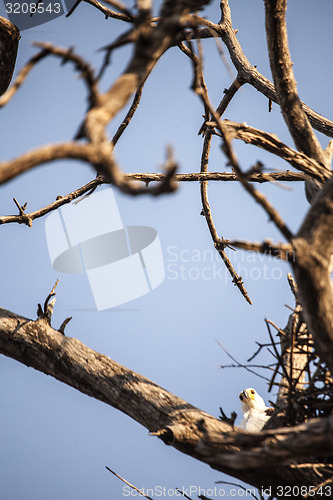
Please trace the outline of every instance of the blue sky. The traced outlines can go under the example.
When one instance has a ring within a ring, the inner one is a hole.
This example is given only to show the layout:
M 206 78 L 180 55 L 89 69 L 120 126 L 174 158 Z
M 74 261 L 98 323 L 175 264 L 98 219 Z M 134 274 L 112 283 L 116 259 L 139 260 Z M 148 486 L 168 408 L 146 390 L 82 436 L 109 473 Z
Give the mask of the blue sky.
M 202 409 L 217 416 L 221 405 L 227 414 L 234 410 L 240 415 L 238 393 L 246 387 L 255 387 L 265 400 L 274 399 L 274 393 L 268 395 L 266 382 L 240 369 L 220 369 L 219 365 L 231 363 L 216 341 L 243 363 L 255 351 L 256 343 L 267 341 L 264 317 L 284 328 L 293 301 L 286 279 L 288 265 L 240 252 L 231 255 L 253 302 L 250 307 L 228 278 L 214 250 L 201 209 L 199 186 L 195 183 L 182 184 L 175 194 L 158 198 L 131 198 L 115 190 L 116 201 L 124 224 L 150 226 L 158 231 L 164 256 L 166 278 L 158 288 L 141 298 L 113 309 L 97 313 L 86 275 L 60 274 L 52 269 L 45 239 L 45 219 L 36 220 L 31 228 L 15 224 L 1 226 L 0 306 L 35 319 L 37 303 L 43 302 L 58 277 L 57 300 L 52 323 L 57 329 L 66 316 L 73 316 L 66 333 L 141 374 Z M 198 486 L 207 490 L 215 486 L 215 481 L 229 478 L 163 444 L 132 420 L 114 409 L 2 355 L 0 359 L 0 443 L 0 479 L 2 500 L 106 499 L 123 497 L 123 484 L 104 469 L 109 467 L 140 488 Z M 197 133 L 202 121 L 202 108 L 198 99 L 191 91 L 191 65 L 177 49 L 171 49 L 157 65 L 145 87 L 139 108 L 130 126 L 117 145 L 116 158 L 126 172 L 145 172 L 160 171 L 168 144 L 172 146 L 181 172 L 199 171 L 202 139 Z M 1 160 L 11 158 L 39 145 L 72 139 L 87 107 L 85 89 L 70 65 L 61 66 L 59 60 L 50 58 L 38 64 L 9 104 L 0 110 L 1 130 Z M 289 38 L 295 73 L 301 99 L 320 113 L 332 118 L 332 73 L 327 60 L 328 47 L 332 46 L 332 1 L 323 0 L 315 5 L 309 0 L 293 0 L 288 7 Z M 83 3 L 70 18 L 62 17 L 22 33 L 16 67 L 16 73 L 35 52 L 32 41 L 48 41 L 66 47 L 72 46 L 97 69 L 103 57 L 97 49 L 113 41 L 127 27 L 114 20 L 105 20 L 103 14 Z M 95 175 L 91 168 L 78 162 L 63 161 L 39 167 L 0 187 L 0 215 L 16 213 L 13 197 L 33 211 L 91 180 Z M 262 211 L 238 185 L 210 183 L 209 196 L 219 236 L 260 241 L 268 237 L 280 242 L 280 236 Z M 233 25 L 245 53 L 253 65 L 270 79 L 265 37 L 263 1 L 230 0 Z M 288 145 L 292 145 L 277 104 L 269 114 L 267 100 L 254 89 L 244 85 L 228 108 L 225 117 L 277 134 Z M 278 185 L 260 186 L 295 232 L 307 210 L 302 184 L 295 184 L 287 190 Z M 212 40 L 203 41 L 205 56 L 205 75 L 211 100 L 216 106 L 231 81 Z M 258 149 L 234 143 L 239 162 L 244 171 L 260 159 L 270 169 L 287 169 L 288 165 Z M 106 89 L 123 70 L 130 56 L 130 49 L 116 51 L 100 87 Z M 216 140 L 209 165 L 212 171 L 226 171 L 226 161 Z M 214 1 L 204 12 L 213 21 L 219 20 L 219 1 Z M 119 113 L 109 130 L 111 136 L 125 113 Z M 329 139 L 317 134 L 324 147 Z M 263 363 L 271 359 L 265 353 L 259 360 Z

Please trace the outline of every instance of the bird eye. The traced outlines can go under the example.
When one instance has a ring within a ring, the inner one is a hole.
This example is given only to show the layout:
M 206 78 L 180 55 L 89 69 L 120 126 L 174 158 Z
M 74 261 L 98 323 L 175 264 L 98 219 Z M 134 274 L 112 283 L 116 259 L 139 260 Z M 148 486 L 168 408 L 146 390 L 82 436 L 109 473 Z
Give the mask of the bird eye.
M 251 392 L 251 394 L 255 394 L 255 390 L 252 389 Z
M 243 396 L 241 395 L 240 394 L 239 398 L 242 402 L 243 399 Z

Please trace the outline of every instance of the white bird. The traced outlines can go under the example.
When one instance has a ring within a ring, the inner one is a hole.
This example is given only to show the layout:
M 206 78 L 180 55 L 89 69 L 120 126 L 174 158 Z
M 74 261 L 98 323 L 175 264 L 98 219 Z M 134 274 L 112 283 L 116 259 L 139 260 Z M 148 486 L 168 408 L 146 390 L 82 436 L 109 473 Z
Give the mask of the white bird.
M 266 406 L 264 401 L 259 395 L 253 388 L 249 388 L 244 390 L 240 393 L 239 398 L 241 402 L 241 407 L 244 417 L 239 427 L 239 428 L 244 430 L 248 432 L 259 432 L 263 428 L 265 424 L 269 419 L 274 409 Z

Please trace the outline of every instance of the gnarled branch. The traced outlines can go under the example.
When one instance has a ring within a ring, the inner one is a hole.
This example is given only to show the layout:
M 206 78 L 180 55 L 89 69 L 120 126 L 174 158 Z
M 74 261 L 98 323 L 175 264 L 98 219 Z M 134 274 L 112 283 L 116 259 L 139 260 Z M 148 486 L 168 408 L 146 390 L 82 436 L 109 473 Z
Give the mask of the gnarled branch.
M 40 318 L 35 321 L 0 308 L 0 352 L 59 380 L 90 396 L 106 403 L 128 415 L 164 441 L 182 452 L 210 465 L 215 469 L 230 474 L 259 488 L 272 487 L 273 492 L 278 485 L 294 484 L 314 485 L 322 481 L 322 477 L 301 468 L 296 473 L 288 463 L 298 457 L 329 454 L 333 453 L 332 428 L 332 418 L 314 420 L 296 427 L 276 429 L 253 434 L 236 431 L 228 424 L 217 419 L 167 391 L 148 379 L 128 369 L 105 356 L 89 348 L 76 339 L 64 336 L 62 332 L 53 329 L 46 318 Z

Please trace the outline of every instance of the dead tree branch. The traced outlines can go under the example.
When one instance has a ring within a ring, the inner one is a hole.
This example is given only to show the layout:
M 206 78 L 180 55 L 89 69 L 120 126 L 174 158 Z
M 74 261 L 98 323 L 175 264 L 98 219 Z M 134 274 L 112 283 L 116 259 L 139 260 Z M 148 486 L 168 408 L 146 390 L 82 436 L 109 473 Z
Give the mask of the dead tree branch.
M 299 299 L 303 307 L 305 318 L 319 353 L 333 373 L 333 310 L 332 306 L 333 300 L 333 292 L 330 271 L 331 257 L 333 253 L 333 180 L 331 177 L 327 182 L 317 196 L 293 242 L 296 254 L 296 260 L 292 263 L 298 288 Z
M 26 213 L 27 203 L 19 208 L 19 214 L 15 215 L 8 215 L 0 216 L 0 225 L 11 223 L 15 223 L 24 224 L 31 227 L 34 220 L 42 217 L 64 205 L 93 190 L 98 186 L 109 183 L 107 178 L 99 174 L 96 178 L 79 188 L 66 195 L 58 195 L 55 201 L 44 207 L 33 212 Z M 179 174 L 175 173 L 172 178 L 174 182 L 193 182 L 210 181 L 237 182 L 238 180 L 235 174 L 227 172 L 217 172 L 197 173 L 193 173 Z M 285 172 L 277 172 L 252 174 L 247 178 L 251 182 L 256 182 L 260 183 L 281 181 L 284 182 L 299 182 L 305 180 L 305 176 L 301 173 L 287 171 Z M 147 188 L 151 182 L 162 183 L 166 181 L 167 174 L 153 173 L 125 173 L 124 177 L 127 182 L 139 181 L 144 183 Z M 266 244 L 255 244 L 250 248 L 250 243 L 235 241 L 230 245 L 240 248 L 253 250 L 276 255 L 281 254 L 281 258 L 285 260 L 282 255 L 289 251 L 289 246 L 288 250 L 278 246 L 274 251 L 274 247 L 271 243 L 272 253 Z M 257 248 L 260 245 L 261 250 Z
M 147 379 L 89 348 L 76 339 L 65 336 L 51 327 L 47 319 L 42 317 L 34 321 L 2 309 L 0 313 L 0 352 L 57 379 L 86 394 L 110 405 L 128 415 L 149 430 L 151 434 L 157 436 L 180 451 L 210 465 L 217 470 L 230 474 L 257 487 L 263 487 L 292 484 L 318 484 L 318 477 L 316 479 L 304 469 L 300 469 L 296 475 L 289 465 L 284 465 L 298 457 L 312 456 L 317 454 L 328 455 L 333 452 L 332 433 L 332 417 L 311 421 L 293 428 L 284 428 L 265 431 L 255 434 L 234 431 L 231 426 L 196 408 Z M 290 483 L 291 473 L 294 481 Z
M 73 63 L 76 70 L 84 80 L 89 91 L 88 95 L 89 99 L 90 105 L 94 105 L 97 101 L 98 90 L 97 87 L 97 81 L 91 66 L 71 49 L 67 49 L 55 46 L 50 43 L 43 43 L 37 42 L 33 45 L 42 49 L 30 59 L 20 71 L 14 82 L 8 91 L 0 100 L 0 107 L 5 106 L 12 98 L 22 85 L 30 72 L 38 62 L 51 55 L 62 59 L 62 64 L 69 62 Z
M 298 170 L 302 171 L 309 176 L 323 183 L 331 177 L 331 172 L 320 163 L 301 152 L 296 151 L 283 143 L 279 139 L 275 134 L 271 134 L 252 127 L 244 123 L 237 123 L 227 120 L 223 120 L 223 125 L 229 132 L 231 137 L 242 140 L 247 144 L 251 144 L 267 151 L 281 158 Z M 213 123 L 206 125 L 214 125 Z
M 215 27 L 217 34 L 221 37 L 229 52 L 232 61 L 238 73 L 238 77 L 251 85 L 273 102 L 279 103 L 278 97 L 273 84 L 257 71 L 255 67 L 250 64 L 243 51 L 236 36 L 236 32 L 232 26 L 230 8 L 227 0 L 220 0 L 221 12 L 221 22 Z M 307 105 L 301 102 L 302 108 L 307 115 L 312 126 L 317 130 L 330 137 L 333 137 L 333 122 L 310 109 Z
M 237 72 L 237 78 L 242 84 L 247 83 L 252 86 L 271 101 L 278 104 L 278 97 L 273 84 L 258 71 L 256 67 L 251 65 L 249 61 L 246 57 L 236 35 L 237 31 L 232 26 L 231 14 L 228 0 L 220 0 L 221 14 L 221 18 L 220 23 L 216 24 L 194 15 L 197 23 L 208 27 L 200 29 L 191 30 L 187 30 L 185 34 L 178 34 L 176 44 L 189 39 L 193 40 L 210 38 L 215 36 L 220 37 L 226 46 L 233 64 Z M 329 120 L 313 110 L 303 102 L 301 100 L 301 105 L 311 124 L 315 129 L 329 137 L 333 137 L 333 121 Z
M 202 213 L 206 220 L 214 245 L 232 278 L 233 283 L 235 284 L 248 303 L 252 305 L 252 302 L 242 280 L 242 277 L 237 274 L 225 250 L 228 245 L 227 240 L 219 237 L 215 226 L 208 197 L 208 183 L 205 179 L 200 185 L 201 199 L 203 208 Z M 190 59 L 193 65 L 193 80 L 192 87 L 195 93 L 207 95 L 207 90 L 202 69 L 202 55 L 200 52 L 201 47 L 199 44 L 199 57 L 194 53 L 192 45 L 188 40 L 188 47 L 183 44 L 179 45 L 181 49 Z M 200 168 L 201 174 L 208 174 L 208 164 L 212 138 L 212 130 L 210 129 L 205 131 L 205 135 L 201 158 L 201 166 Z M 203 99 L 205 121 L 209 120 L 209 115 L 210 111 L 207 105 L 208 99 Z
M 86 2 L 99 10 L 104 14 L 106 19 L 109 17 L 126 22 L 132 23 L 134 20 L 132 15 L 125 6 L 118 2 L 108 2 L 122 12 L 112 11 L 96 0 L 78 0 L 73 6 L 66 16 L 70 16 L 82 1 Z
M 269 240 L 265 240 L 261 243 L 230 239 L 228 242 L 230 246 L 244 250 L 250 251 L 263 254 L 268 256 L 279 257 L 281 260 L 291 262 L 295 257 L 293 248 L 291 244 L 287 243 L 283 243 L 277 244 L 273 243 Z
M 281 111 L 297 149 L 305 153 L 307 156 L 316 160 L 329 170 L 330 166 L 327 155 L 325 155 L 312 129 L 307 116 L 303 109 L 301 102 L 298 96 L 296 83 L 292 67 L 292 63 L 289 51 L 285 16 L 287 4 L 287 0 L 275 0 L 274 2 L 265 0 L 266 33 L 268 45 L 268 50 L 271 69 Z M 306 185 L 306 192 L 308 200 L 311 203 L 321 185 L 317 183 L 309 182 Z
M 214 223 L 208 197 L 208 181 L 205 180 L 201 182 L 201 198 L 203 209 L 203 215 L 205 216 L 210 233 L 215 247 L 229 272 L 232 277 L 233 281 L 249 304 L 253 304 L 244 285 L 241 276 L 238 275 L 232 265 L 230 260 L 225 251 L 227 241 L 219 237 Z M 205 137 L 201 160 L 201 173 L 203 174 L 207 173 L 210 148 L 212 136 L 210 132 L 207 132 Z
M 287 4 L 287 0 L 265 0 L 265 9 L 266 31 L 270 64 L 279 103 L 283 116 L 297 149 L 305 153 L 308 157 L 313 158 L 325 167 L 326 161 L 322 149 L 311 127 L 308 119 L 302 107 L 301 102 L 298 96 L 297 87 L 292 67 L 292 63 L 289 51 L 287 35 L 286 21 L 285 17 Z
M 241 170 L 234 152 L 231 145 L 231 138 L 230 134 L 219 119 L 218 115 L 212 106 L 205 88 L 201 86 L 196 86 L 194 90 L 199 96 L 215 121 L 223 142 L 222 148 L 231 166 L 245 189 L 267 213 L 270 218 L 286 239 L 289 240 L 293 237 L 291 232 L 277 211 L 271 204 L 265 196 L 257 190 L 247 180 L 247 175 Z M 207 165 L 210 146 L 206 147 L 207 152 L 205 152 L 204 161 L 202 164 Z M 198 61 L 193 57 L 194 71 L 200 71 L 197 67 Z M 210 130 L 206 132 L 206 137 L 209 136 L 209 141 L 211 136 L 211 132 Z

